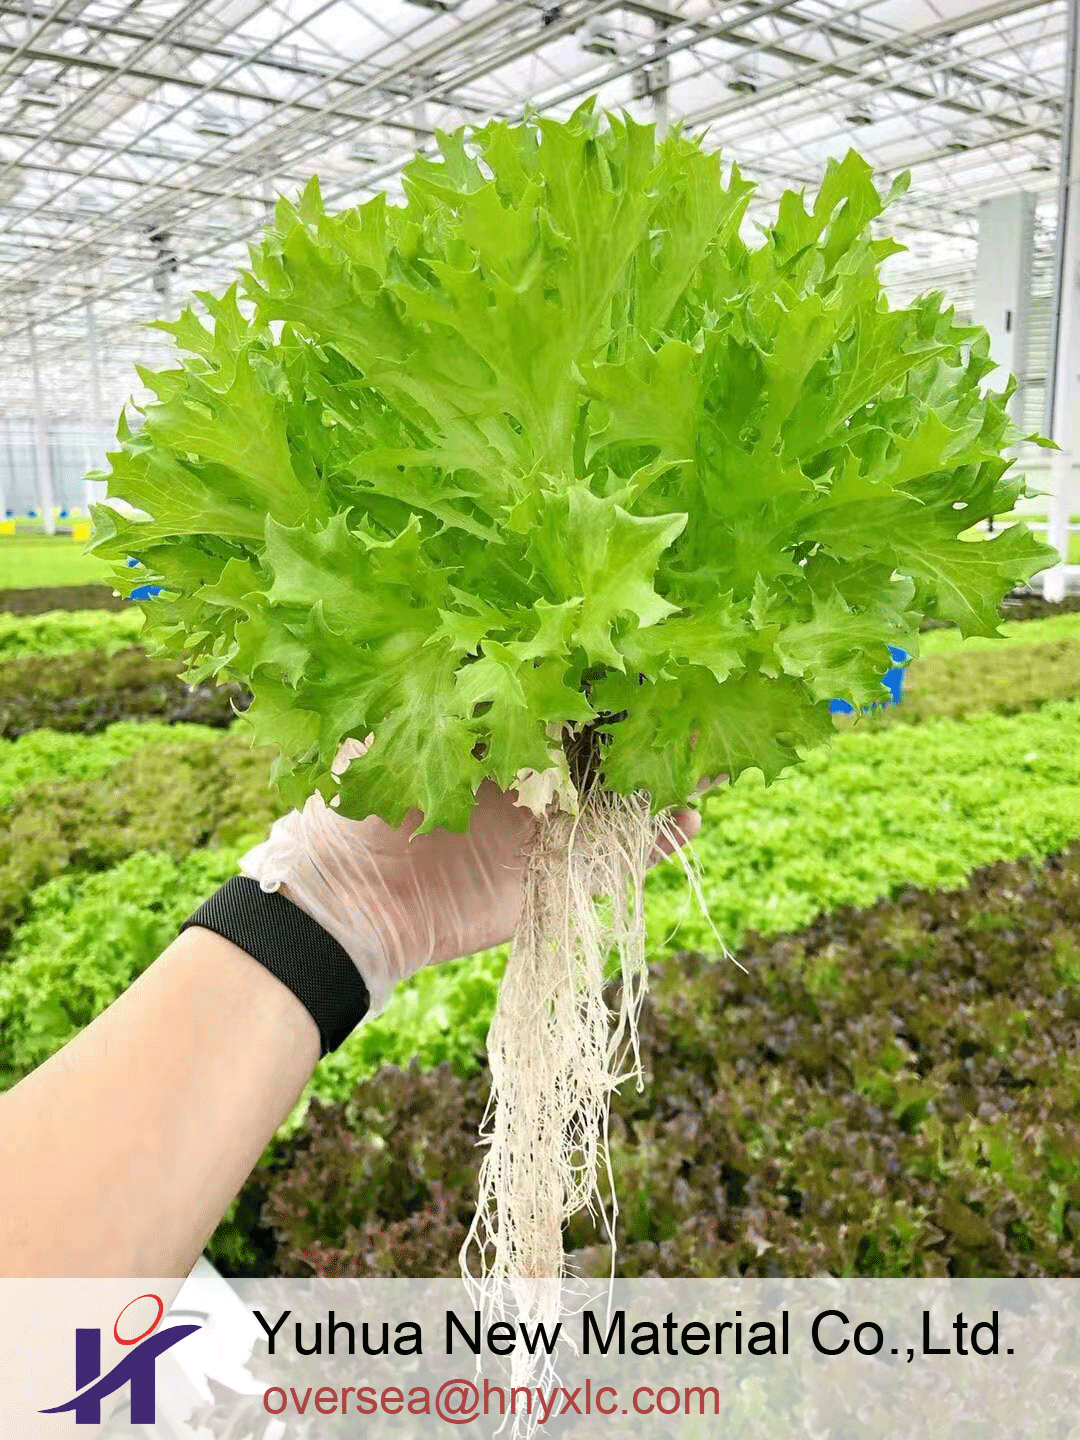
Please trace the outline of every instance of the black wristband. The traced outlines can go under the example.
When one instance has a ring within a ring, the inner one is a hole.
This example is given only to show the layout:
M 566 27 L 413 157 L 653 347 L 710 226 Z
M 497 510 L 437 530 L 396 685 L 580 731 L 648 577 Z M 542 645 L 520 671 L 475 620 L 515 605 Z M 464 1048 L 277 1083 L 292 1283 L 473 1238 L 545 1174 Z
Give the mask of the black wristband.
M 322 1056 L 338 1048 L 370 1009 L 370 996 L 362 976 L 342 946 L 307 913 L 277 892 L 264 892 L 258 882 L 244 875 L 229 879 L 180 927 L 182 932 L 193 925 L 210 930 L 244 950 L 290 989 L 308 1010 L 319 1029 Z

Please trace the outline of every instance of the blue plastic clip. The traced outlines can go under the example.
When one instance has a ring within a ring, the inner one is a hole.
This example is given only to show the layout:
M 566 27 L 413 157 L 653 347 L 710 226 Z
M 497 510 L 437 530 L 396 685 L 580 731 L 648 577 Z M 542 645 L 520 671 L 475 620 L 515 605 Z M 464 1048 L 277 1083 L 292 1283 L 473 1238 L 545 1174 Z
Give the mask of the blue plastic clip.
M 894 705 L 899 705 L 902 701 L 905 671 L 904 664 L 909 658 L 908 652 L 889 644 L 890 658 L 896 663 L 883 676 L 882 682 L 890 694 L 891 699 L 863 707 L 868 713 Z M 828 709 L 830 714 L 850 714 L 854 712 L 854 708 L 849 702 L 837 699 L 829 702 Z
M 162 587 L 148 583 L 136 587 L 128 595 L 129 600 L 138 601 L 152 599 L 162 593 Z M 127 568 L 133 569 L 138 568 L 142 563 L 130 556 L 126 562 Z

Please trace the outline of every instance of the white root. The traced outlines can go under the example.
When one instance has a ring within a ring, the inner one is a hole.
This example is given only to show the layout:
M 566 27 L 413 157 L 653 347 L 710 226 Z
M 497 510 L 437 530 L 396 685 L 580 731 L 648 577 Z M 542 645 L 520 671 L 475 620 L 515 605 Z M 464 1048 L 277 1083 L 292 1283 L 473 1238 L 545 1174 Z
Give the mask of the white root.
M 614 1257 L 616 1204 L 605 1210 L 597 1183 L 601 1165 L 610 1174 L 606 1141 L 610 1096 L 629 1077 L 642 1084 L 636 1027 L 647 981 L 643 882 L 658 840 L 683 840 L 670 815 L 652 816 L 647 795 L 615 796 L 596 787 L 583 796 L 577 814 L 556 813 L 541 820 L 528 860 L 523 907 L 488 1038 L 491 1090 L 481 1137 L 487 1148 L 481 1167 L 478 1208 L 461 1256 L 463 1278 L 485 1323 L 497 1318 L 552 1330 L 564 1309 L 564 1282 L 568 1277 L 563 1247 L 563 1224 L 581 1209 L 602 1214 Z M 513 1385 L 545 1384 L 554 1376 L 542 1346 L 533 1358 L 519 1345 L 513 1354 Z M 677 850 L 693 892 L 702 899 L 693 859 Z M 604 984 L 613 978 L 622 980 L 615 1009 L 609 1008 Z M 613 951 L 619 964 L 614 978 L 607 964 Z M 532 1430 L 518 1416 L 514 1433 Z

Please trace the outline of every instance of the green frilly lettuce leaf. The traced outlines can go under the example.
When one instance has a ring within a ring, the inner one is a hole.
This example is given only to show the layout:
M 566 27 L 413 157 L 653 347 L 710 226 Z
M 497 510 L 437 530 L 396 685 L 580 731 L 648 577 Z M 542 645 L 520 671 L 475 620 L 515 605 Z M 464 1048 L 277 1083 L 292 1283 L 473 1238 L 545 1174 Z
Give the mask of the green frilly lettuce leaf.
M 816 199 L 786 193 L 771 226 L 747 240 L 748 181 L 694 141 L 585 108 L 563 124 L 542 118 L 439 137 L 440 157 L 415 159 L 404 173 L 405 198 L 328 215 L 314 179 L 296 204 L 283 203 L 236 284 L 165 325 L 177 349 L 176 368 L 142 376 L 152 395 L 133 425 L 122 419 L 107 478 L 112 505 L 96 509 L 96 549 L 164 590 L 146 605 L 149 632 L 197 678 L 241 678 L 255 693 L 249 719 L 259 741 L 276 748 L 275 774 L 288 801 L 335 788 L 330 765 L 344 737 L 375 737 L 341 784 L 343 812 L 398 822 L 418 808 L 422 828 L 465 829 L 476 789 L 486 776 L 506 787 L 523 771 L 566 773 L 562 736 L 592 725 L 605 784 L 617 791 L 648 790 L 656 809 L 685 801 L 701 777 L 758 768 L 770 780 L 829 735 L 828 699 L 864 706 L 882 697 L 890 643 L 915 653 L 921 616 L 948 618 L 966 633 L 994 633 L 1001 595 L 1045 565 L 1051 554 L 1019 525 L 986 542 L 959 538 L 984 516 L 1008 511 L 1025 488 L 1004 457 L 1016 440 L 1004 392 L 989 390 L 986 336 L 958 325 L 939 294 L 891 309 L 878 270 L 895 245 L 876 231 L 885 204 L 857 154 L 830 165 Z

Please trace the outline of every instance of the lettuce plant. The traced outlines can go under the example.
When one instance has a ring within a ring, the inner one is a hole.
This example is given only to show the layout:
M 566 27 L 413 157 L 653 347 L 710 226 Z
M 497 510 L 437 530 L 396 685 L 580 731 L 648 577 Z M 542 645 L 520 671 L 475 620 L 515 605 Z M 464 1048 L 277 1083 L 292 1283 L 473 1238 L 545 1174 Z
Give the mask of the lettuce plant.
M 701 777 L 759 767 L 770 778 L 829 733 L 825 700 L 880 700 L 889 642 L 914 652 L 920 616 L 943 616 L 967 634 L 994 632 L 1000 597 L 1046 562 L 1046 551 L 1019 525 L 979 544 L 958 537 L 985 516 L 1007 512 L 1025 489 L 1004 454 L 1016 438 L 1001 394 L 981 383 L 991 367 L 984 332 L 959 327 L 939 294 L 891 309 L 877 270 L 898 245 L 872 231 L 884 205 L 858 156 L 831 165 L 812 206 L 790 191 L 758 239 L 745 238 L 751 184 L 688 138 L 597 116 L 587 106 L 565 125 L 545 120 L 441 138 L 441 160 L 415 159 L 405 172 L 406 205 L 384 198 L 329 216 L 313 180 L 296 206 L 284 203 L 238 284 L 167 325 L 181 355 L 176 368 L 141 376 L 155 396 L 110 459 L 109 492 L 148 518 L 96 509 L 97 551 L 122 562 L 135 555 L 167 593 L 145 606 L 153 633 L 190 659 L 193 675 L 238 675 L 256 692 L 250 718 L 295 798 L 329 781 L 330 764 L 344 736 L 376 736 L 343 785 L 345 811 L 398 823 L 415 806 L 428 827 L 464 828 L 482 776 L 508 787 L 521 769 L 563 771 L 565 730 L 597 732 L 595 760 L 610 791 L 647 790 L 656 810 L 685 801 Z
M 857 154 L 830 165 L 814 200 L 789 192 L 757 235 L 746 219 L 752 184 L 694 141 L 584 109 L 564 123 L 539 118 L 440 137 L 438 159 L 418 157 L 404 171 L 404 204 L 384 198 L 328 215 L 314 180 L 296 204 L 285 203 L 236 284 L 164 327 L 177 341 L 176 367 L 142 376 L 153 397 L 110 458 L 109 493 L 139 512 L 95 511 L 99 554 L 140 561 L 163 594 L 146 604 L 149 633 L 188 660 L 192 678 L 242 678 L 255 695 L 248 717 L 289 799 L 334 788 L 330 764 L 345 737 L 374 738 L 340 783 L 342 813 L 398 824 L 417 809 L 421 830 L 466 828 L 478 784 L 488 776 L 541 816 L 519 927 L 488 1044 L 495 1100 L 473 1243 L 494 1279 L 560 1275 L 562 1222 L 593 1196 L 605 1112 L 644 986 L 643 874 L 654 843 L 703 779 L 757 768 L 768 782 L 830 734 L 829 699 L 862 707 L 882 697 L 890 643 L 915 653 L 921 617 L 940 616 L 967 633 L 994 633 L 1001 596 L 1046 563 L 1049 552 L 1018 525 L 985 542 L 960 538 L 985 516 L 1011 511 L 1025 484 L 1010 472 L 1009 388 L 992 391 L 986 335 L 959 325 L 939 294 L 891 307 L 878 270 L 898 246 L 876 228 L 887 204 Z M 614 1016 L 603 999 L 604 960 L 613 948 L 620 956 L 624 996 Z M 551 1295 L 517 1293 L 526 1313 L 540 1314 Z

